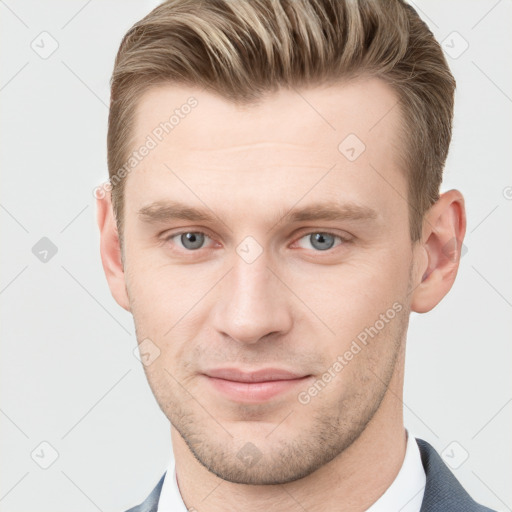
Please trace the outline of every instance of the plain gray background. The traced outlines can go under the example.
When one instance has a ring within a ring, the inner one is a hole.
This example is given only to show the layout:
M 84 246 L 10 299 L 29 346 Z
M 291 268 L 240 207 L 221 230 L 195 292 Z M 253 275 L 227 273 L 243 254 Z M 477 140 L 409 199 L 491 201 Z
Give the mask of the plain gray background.
M 2 238 L 0 289 L 2 350 L 1 355 L 1 443 L 0 512 L 122 511 L 143 499 L 161 476 L 171 456 L 169 424 L 155 402 L 139 362 L 133 354 L 136 343 L 132 318 L 112 299 L 101 265 L 93 188 L 108 177 L 106 165 L 106 136 L 110 77 L 117 48 L 125 31 L 159 2 L 151 1 L 39 1 L 1 0 L 0 4 L 1 70 L 1 157 L 2 183 L 0 203 Z M 453 472 L 476 500 L 499 510 L 512 510 L 512 454 L 511 317 L 512 300 L 511 241 L 512 181 L 511 168 L 512 58 L 510 29 L 511 0 L 438 0 L 413 3 L 448 53 L 447 58 L 458 83 L 453 140 L 442 189 L 459 188 L 466 197 L 468 228 L 460 271 L 453 289 L 435 310 L 425 315 L 413 315 L 409 329 L 404 402 L 405 422 L 411 433 L 430 442 L 453 468 Z M 42 261 L 35 255 L 50 244 L 41 238 L 47 237 L 58 251 Z

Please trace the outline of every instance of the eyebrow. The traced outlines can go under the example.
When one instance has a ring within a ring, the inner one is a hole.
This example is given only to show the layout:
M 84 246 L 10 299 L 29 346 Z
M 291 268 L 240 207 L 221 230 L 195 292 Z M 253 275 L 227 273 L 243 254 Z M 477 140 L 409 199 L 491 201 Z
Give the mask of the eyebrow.
M 345 221 L 349 220 L 356 221 L 376 219 L 378 215 L 376 211 L 369 207 L 351 202 L 343 204 L 335 202 L 326 202 L 309 205 L 299 209 L 293 208 L 280 215 L 274 225 L 283 222 L 294 223 L 308 221 Z M 138 216 L 144 223 L 160 223 L 178 220 L 213 223 L 220 219 L 211 210 L 198 208 L 176 201 L 157 201 L 141 208 L 138 212 Z

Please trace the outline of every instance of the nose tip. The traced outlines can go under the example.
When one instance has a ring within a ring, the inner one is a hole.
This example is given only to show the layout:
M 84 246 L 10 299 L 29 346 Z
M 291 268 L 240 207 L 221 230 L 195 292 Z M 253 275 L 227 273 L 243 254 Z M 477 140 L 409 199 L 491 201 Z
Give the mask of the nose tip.
M 267 266 L 264 254 L 250 264 L 239 258 L 234 267 L 219 290 L 215 318 L 215 326 L 217 331 L 240 343 L 253 344 L 263 339 L 267 339 L 289 330 L 292 323 L 281 283 Z

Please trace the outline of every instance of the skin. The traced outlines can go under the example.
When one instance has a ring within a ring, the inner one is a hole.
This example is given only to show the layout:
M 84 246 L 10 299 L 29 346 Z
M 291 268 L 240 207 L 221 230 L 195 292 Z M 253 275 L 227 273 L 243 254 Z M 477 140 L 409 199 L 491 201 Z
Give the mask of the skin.
M 406 444 L 402 407 L 405 343 L 410 311 L 424 313 L 435 307 L 451 288 L 458 269 L 460 243 L 451 254 L 445 250 L 455 239 L 462 243 L 466 225 L 463 196 L 457 190 L 446 191 L 425 216 L 421 241 L 410 241 L 407 196 L 407 174 L 400 167 L 400 116 L 394 91 L 376 78 L 297 91 L 282 90 L 251 106 L 238 106 L 211 93 L 170 84 L 151 88 L 140 101 L 134 129 L 136 148 L 173 111 L 193 95 L 199 104 L 128 176 L 125 189 L 124 266 L 109 194 L 97 201 L 103 266 L 115 301 L 133 314 L 139 344 L 148 337 L 161 353 L 145 370 L 156 399 L 169 420 L 179 488 L 186 505 L 200 511 L 240 510 L 249 511 L 364 511 L 378 499 L 394 480 L 403 462 Z M 312 376 L 306 383 L 262 403 L 245 403 L 229 399 L 212 387 L 202 371 L 227 366 L 250 370 L 273 366 Z M 299 403 L 298 393 L 308 389 L 350 347 L 353 340 L 397 303 L 402 308 L 307 404 Z M 289 222 L 284 214 L 304 207 L 336 201 L 373 209 L 375 218 Z M 214 221 L 165 220 L 146 222 L 138 212 L 156 201 L 179 201 L 215 214 Z M 365 142 L 366 150 L 352 163 L 337 148 L 350 132 Z M 258 242 L 262 254 L 249 264 L 236 250 L 249 235 Z M 169 237 L 183 231 L 206 233 L 202 247 L 194 250 L 179 236 Z M 251 443 L 256 463 L 249 464 L 237 455 Z M 310 238 L 316 233 L 331 233 L 324 250 Z

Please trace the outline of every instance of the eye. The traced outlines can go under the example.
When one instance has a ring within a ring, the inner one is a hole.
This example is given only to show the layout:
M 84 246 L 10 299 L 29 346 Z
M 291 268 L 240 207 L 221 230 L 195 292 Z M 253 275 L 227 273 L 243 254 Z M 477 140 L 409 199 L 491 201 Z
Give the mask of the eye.
M 172 241 L 172 243 L 176 243 L 173 239 L 177 239 L 183 248 L 190 251 L 201 249 L 206 239 L 210 239 L 207 235 L 201 232 L 187 231 L 174 234 L 166 238 L 167 241 Z
M 335 240 L 338 239 L 341 241 L 336 245 L 340 245 L 348 240 L 340 236 L 331 233 L 323 232 L 313 232 L 306 235 L 299 239 L 298 244 L 303 248 L 308 249 L 312 248 L 319 251 L 327 251 L 335 246 Z M 306 241 L 306 246 L 300 243 L 304 240 Z M 307 246 L 308 242 L 310 245 L 310 247 Z
M 343 237 L 332 233 L 319 231 L 309 233 L 301 237 L 296 243 L 301 247 L 305 249 L 312 249 L 316 251 L 323 252 L 327 251 L 335 247 L 349 242 L 349 239 Z M 214 241 L 206 234 L 199 231 L 183 231 L 170 235 L 164 239 L 166 242 L 170 242 L 174 245 L 177 245 L 188 252 L 198 251 L 203 248 L 207 240 Z M 337 244 L 336 240 L 340 241 Z

